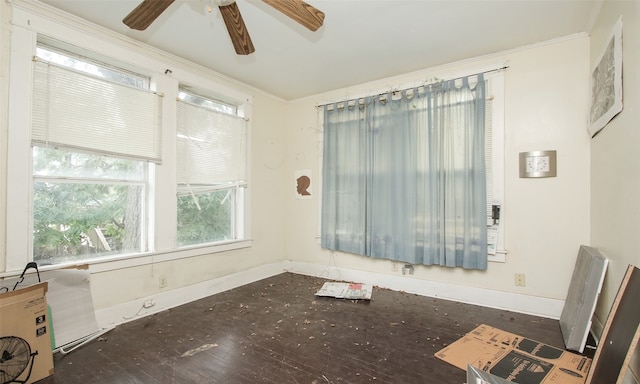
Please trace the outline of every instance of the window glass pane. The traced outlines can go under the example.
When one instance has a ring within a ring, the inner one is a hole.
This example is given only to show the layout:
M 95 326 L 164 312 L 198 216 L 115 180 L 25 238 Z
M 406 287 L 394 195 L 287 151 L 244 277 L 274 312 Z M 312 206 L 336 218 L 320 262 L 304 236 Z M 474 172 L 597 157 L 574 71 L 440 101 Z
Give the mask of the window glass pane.
M 50 264 L 89 259 L 111 255 L 143 252 L 145 245 L 145 224 L 147 175 L 145 162 L 121 159 L 85 153 L 77 153 L 51 148 L 33 147 L 33 260 L 43 264 Z
M 178 196 L 178 221 L 177 226 L 178 246 L 185 246 L 210 243 L 234 239 L 233 222 L 234 205 L 235 200 L 235 188 L 218 190 L 207 192 L 182 194 Z
M 142 220 L 144 209 L 144 185 L 108 183 L 95 183 L 69 182 L 65 180 L 34 181 L 33 207 L 34 217 L 33 240 L 33 260 L 42 265 L 81 260 L 126 253 L 138 253 L 142 251 Z
M 80 58 L 76 57 L 72 54 L 51 49 L 40 44 L 36 49 L 36 56 L 46 61 L 65 67 L 74 69 L 78 71 L 96 76 L 110 81 L 115 83 L 127 85 L 137 88 L 147 89 L 149 82 L 147 78 L 126 71 L 122 69 L 111 68 L 105 64 L 93 62 L 85 58 Z
M 220 101 L 204 97 L 190 92 L 180 91 L 178 97 L 181 100 L 185 102 L 199 107 L 208 109 L 213 111 L 220 112 L 232 115 L 237 115 L 237 106 Z

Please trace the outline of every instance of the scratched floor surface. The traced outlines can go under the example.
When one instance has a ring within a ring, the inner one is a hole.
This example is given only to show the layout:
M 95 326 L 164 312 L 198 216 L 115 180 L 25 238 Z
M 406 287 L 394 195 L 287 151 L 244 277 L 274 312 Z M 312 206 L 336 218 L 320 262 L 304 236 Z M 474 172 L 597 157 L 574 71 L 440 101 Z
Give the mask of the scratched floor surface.
M 105 335 L 66 355 L 54 354 L 55 374 L 37 384 L 109 384 L 282 383 L 413 383 L 460 384 L 465 382 L 465 372 L 434 357 L 436 352 L 482 323 L 562 348 L 563 342 L 558 324 L 555 320 L 375 288 L 371 302 L 315 297 L 314 293 L 325 283 L 325 279 L 286 273 L 247 285 L 119 326 Z

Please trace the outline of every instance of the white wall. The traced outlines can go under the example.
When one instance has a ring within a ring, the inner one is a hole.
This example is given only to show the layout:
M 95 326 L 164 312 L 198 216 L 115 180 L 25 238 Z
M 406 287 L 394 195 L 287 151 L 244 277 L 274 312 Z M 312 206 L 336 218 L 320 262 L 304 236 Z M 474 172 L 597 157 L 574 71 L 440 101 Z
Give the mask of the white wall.
M 640 3 L 636 1 L 605 1 L 591 33 L 591 53 L 589 62 L 593 64 L 602 51 L 616 21 L 621 15 L 623 19 L 623 111 L 616 117 L 597 135 L 590 141 L 591 149 L 591 241 L 592 245 L 600 249 L 609 260 L 609 265 L 602 293 L 596 310 L 596 314 L 601 326 L 605 322 L 624 274 L 629 264 L 640 266 L 640 243 L 637 238 L 640 233 L 640 159 L 638 150 L 640 141 L 640 41 Z M 637 350 L 631 365 L 636 377 L 640 371 L 640 363 Z M 625 383 L 639 382 L 631 373 L 626 378 Z
M 11 14 L 10 7 L 4 2 L 0 2 L 0 186 L 0 212 L 6 212 L 6 195 L 7 165 L 6 161 L 7 145 L 7 132 L 8 108 L 9 102 L 8 98 L 9 88 L 9 77 L 10 47 L 9 43 L 10 35 L 10 24 Z M 4 252 L 6 241 L 6 218 L 3 214 L 0 218 L 0 271 L 5 271 L 5 261 Z
M 597 314 L 600 320 L 604 322 L 626 269 L 629 264 L 640 265 L 640 244 L 637 237 L 640 232 L 640 159 L 638 155 L 638 145 L 640 141 L 640 131 L 638 124 L 640 113 L 638 106 L 640 102 L 640 3 L 631 1 L 606 1 L 591 34 L 591 50 L 590 63 L 593 63 L 601 52 L 617 19 L 622 15 L 623 19 L 623 111 L 590 141 L 592 158 L 591 164 L 592 216 L 591 226 L 592 236 L 592 245 L 600 249 L 610 260 L 601 300 L 597 308 Z
M 466 291 L 463 296 L 482 302 L 484 296 L 492 292 L 500 292 L 499 297 L 522 302 L 521 298 L 531 297 L 545 300 L 531 302 L 532 307 L 524 311 L 554 316 L 559 316 L 568 288 L 579 246 L 590 242 L 589 143 L 586 122 L 589 74 L 588 70 L 589 40 L 586 35 L 577 35 L 560 40 L 480 59 L 476 59 L 393 78 L 343 89 L 290 103 L 287 110 L 288 152 L 286 171 L 288 190 L 286 196 L 286 257 L 297 263 L 300 272 L 319 273 L 335 278 L 343 277 L 349 270 L 349 277 L 358 278 L 352 271 L 361 271 L 360 279 L 375 278 L 378 283 L 388 277 L 389 285 L 397 284 L 402 273 L 391 262 L 342 253 L 333 253 L 321 249 L 318 243 L 319 225 L 321 141 L 319 118 L 315 105 L 364 93 L 372 93 L 405 83 L 424 81 L 434 77 L 445 78 L 447 74 L 467 73 L 474 68 L 483 68 L 493 63 L 506 63 L 509 67 L 505 72 L 505 200 L 503 209 L 506 228 L 506 263 L 490 263 L 487 272 L 439 267 L 417 267 L 407 284 L 416 291 L 433 292 L 446 296 L 448 291 Z M 518 153 L 531 150 L 558 150 L 558 177 L 542 179 L 519 179 Z M 312 184 L 315 194 L 311 200 L 299 200 L 295 198 L 294 172 L 300 169 L 311 169 L 313 174 Z M 514 283 L 514 273 L 526 273 L 526 287 L 516 287 Z M 489 303 L 484 304 L 511 307 L 515 302 Z M 478 296 L 467 295 L 471 291 L 478 291 Z M 555 308 L 544 308 L 545 304 Z

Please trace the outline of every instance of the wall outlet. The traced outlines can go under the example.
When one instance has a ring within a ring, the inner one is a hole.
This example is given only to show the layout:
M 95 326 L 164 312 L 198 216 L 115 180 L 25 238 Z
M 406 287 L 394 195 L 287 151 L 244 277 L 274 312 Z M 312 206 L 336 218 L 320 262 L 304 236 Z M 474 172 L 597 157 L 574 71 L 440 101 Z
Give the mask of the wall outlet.
M 405 275 L 407 274 L 412 275 L 414 274 L 414 269 L 413 265 L 409 264 L 405 264 L 402 271 L 402 274 Z
M 163 288 L 167 286 L 167 279 L 166 275 L 160 275 L 158 279 L 159 288 Z
M 143 303 L 143 307 L 146 308 L 150 308 L 154 306 L 155 306 L 155 301 L 153 299 L 149 299 L 151 300 L 148 300 Z
M 515 286 L 519 286 L 523 287 L 526 285 L 525 282 L 525 274 L 523 273 L 515 273 L 514 276 L 514 280 Z

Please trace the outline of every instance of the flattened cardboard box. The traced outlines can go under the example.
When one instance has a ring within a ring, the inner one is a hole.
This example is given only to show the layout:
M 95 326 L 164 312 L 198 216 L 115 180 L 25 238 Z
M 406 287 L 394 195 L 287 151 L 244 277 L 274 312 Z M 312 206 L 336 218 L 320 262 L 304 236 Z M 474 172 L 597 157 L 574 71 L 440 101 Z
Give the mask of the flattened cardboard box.
M 46 282 L 0 294 L 0 348 L 3 355 L 4 373 L 8 382 L 23 382 L 28 375 L 29 379 L 25 383 L 32 383 L 53 374 L 53 361 L 46 295 L 48 286 Z
M 591 359 L 578 354 L 559 349 L 536 341 L 483 324 L 467 334 L 460 339 L 436 353 L 436 357 L 462 369 L 467 369 L 467 364 L 518 384 L 581 384 L 585 382 L 591 363 Z

